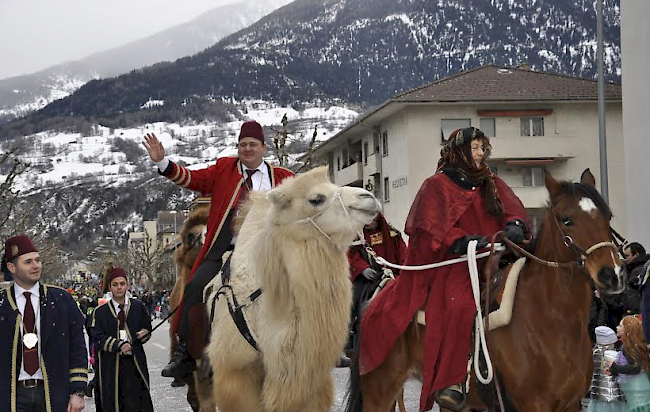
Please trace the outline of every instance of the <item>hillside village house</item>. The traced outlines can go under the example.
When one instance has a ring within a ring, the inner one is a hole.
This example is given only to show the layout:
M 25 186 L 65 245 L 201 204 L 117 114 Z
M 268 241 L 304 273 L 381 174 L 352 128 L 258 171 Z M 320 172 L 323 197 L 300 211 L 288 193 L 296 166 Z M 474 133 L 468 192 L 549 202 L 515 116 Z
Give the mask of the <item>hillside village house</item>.
M 543 171 L 545 167 L 555 178 L 578 181 L 583 170 L 589 168 L 599 182 L 599 157 L 597 98 L 597 82 L 580 78 L 488 65 L 437 81 L 393 97 L 372 111 L 363 115 L 316 149 L 314 156 L 329 163 L 331 180 L 337 184 L 363 187 L 373 192 L 383 202 L 384 212 L 389 222 L 403 230 L 409 209 L 423 181 L 435 172 L 443 140 L 455 129 L 470 126 L 478 127 L 491 137 L 493 150 L 489 165 L 518 195 L 531 215 L 535 228 L 539 226 L 543 206 L 548 198 Z M 606 84 L 606 118 L 610 205 L 615 216 L 612 225 L 621 233 L 625 233 L 625 185 L 622 128 L 622 104 L 621 85 Z

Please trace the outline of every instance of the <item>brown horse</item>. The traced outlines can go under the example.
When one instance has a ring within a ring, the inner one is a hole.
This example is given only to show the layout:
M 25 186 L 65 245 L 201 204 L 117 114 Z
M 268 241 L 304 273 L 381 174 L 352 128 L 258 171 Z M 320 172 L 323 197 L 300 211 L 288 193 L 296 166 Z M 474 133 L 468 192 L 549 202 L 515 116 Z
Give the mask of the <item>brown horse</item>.
M 178 269 L 178 277 L 170 295 L 170 310 L 175 310 L 181 301 L 188 278 L 194 263 L 203 245 L 204 234 L 208 219 L 209 207 L 201 206 L 193 210 L 186 220 L 180 232 L 181 244 L 174 253 L 174 261 Z M 213 412 L 216 408 L 212 393 L 212 380 L 200 380 L 196 372 L 184 379 L 188 387 L 187 398 L 194 412 Z M 177 341 L 172 327 L 170 327 L 171 354 L 176 350 Z
M 530 259 L 522 270 L 514 299 L 514 309 L 510 324 L 488 332 L 487 339 L 495 374 L 500 374 L 510 399 L 519 412 L 579 412 L 581 400 L 588 390 L 592 374 L 591 343 L 588 332 L 588 321 L 593 282 L 602 293 L 620 293 L 625 285 L 625 276 L 616 248 L 611 242 L 610 222 L 611 213 L 606 203 L 596 190 L 594 176 L 586 169 L 580 183 L 558 182 L 547 172 L 545 182 L 551 198 L 538 237 L 534 255 L 547 261 L 562 262 L 561 267 L 552 267 Z M 366 375 L 358 376 L 358 357 L 352 369 L 346 412 L 386 412 L 390 410 L 406 380 L 411 376 L 420 377 L 422 370 L 422 352 L 425 327 L 414 321 L 398 339 L 382 365 Z M 485 409 L 476 392 L 476 379 L 472 378 L 467 409 Z

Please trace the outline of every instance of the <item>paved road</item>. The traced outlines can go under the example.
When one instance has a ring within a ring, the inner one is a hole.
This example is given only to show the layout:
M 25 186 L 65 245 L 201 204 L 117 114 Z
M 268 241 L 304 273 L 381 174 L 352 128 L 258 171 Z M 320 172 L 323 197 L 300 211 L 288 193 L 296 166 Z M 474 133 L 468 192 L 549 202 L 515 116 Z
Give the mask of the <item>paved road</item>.
M 166 324 L 155 331 L 151 339 L 145 346 L 150 374 L 152 398 L 155 412 L 191 412 L 191 409 L 185 400 L 186 388 L 174 388 L 170 387 L 171 380 L 160 375 L 162 368 L 167 364 L 169 357 L 168 325 Z M 333 374 L 336 387 L 336 400 L 331 412 L 342 412 L 342 404 L 347 386 L 348 376 L 348 369 L 334 369 Z M 417 381 L 407 382 L 405 393 L 405 401 L 408 411 L 418 411 L 420 385 Z M 86 412 L 95 412 L 94 398 L 86 398 Z M 154 327 L 159 322 L 154 321 Z M 433 411 L 438 411 L 437 406 Z

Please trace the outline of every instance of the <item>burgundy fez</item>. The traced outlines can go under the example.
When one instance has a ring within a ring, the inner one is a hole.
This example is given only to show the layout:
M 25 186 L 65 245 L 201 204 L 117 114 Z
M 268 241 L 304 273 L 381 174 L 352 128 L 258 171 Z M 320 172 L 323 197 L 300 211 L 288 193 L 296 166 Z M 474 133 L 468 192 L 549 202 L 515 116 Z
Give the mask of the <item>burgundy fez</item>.
M 116 268 L 111 269 L 109 273 L 107 281 L 109 285 L 115 279 L 121 277 L 126 278 L 124 279 L 128 281 L 127 273 L 124 269 L 119 267 L 114 267 Z
M 5 244 L 5 258 L 7 262 L 11 262 L 18 257 L 24 254 L 32 252 L 38 252 L 38 251 L 31 239 L 26 235 L 22 234 L 8 239 Z
M 265 144 L 265 139 L 262 127 L 258 122 L 254 121 L 248 121 L 242 124 L 239 136 L 239 140 L 240 140 L 246 137 L 250 137 L 254 138 L 258 140 L 263 144 Z

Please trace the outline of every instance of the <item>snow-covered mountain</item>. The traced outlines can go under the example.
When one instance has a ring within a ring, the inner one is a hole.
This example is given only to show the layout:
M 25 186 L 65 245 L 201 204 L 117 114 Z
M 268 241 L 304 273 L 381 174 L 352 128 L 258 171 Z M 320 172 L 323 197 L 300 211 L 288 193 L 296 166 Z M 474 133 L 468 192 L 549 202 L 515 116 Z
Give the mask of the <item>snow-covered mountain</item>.
M 208 122 L 179 124 L 169 123 L 146 124 L 135 128 L 109 128 L 97 125 L 87 134 L 76 133 L 42 132 L 19 139 L 22 146 L 20 159 L 31 164 L 29 173 L 20 176 L 15 183 L 26 203 L 39 206 L 33 218 L 36 223 L 47 227 L 47 234 L 57 239 L 65 249 L 81 258 L 104 238 L 125 241 L 127 233 L 144 220 L 155 219 L 157 211 L 186 208 L 193 197 L 192 192 L 179 188 L 157 174 L 141 143 L 143 134 L 155 133 L 163 143 L 167 153 L 172 160 L 186 164 L 191 169 L 205 167 L 213 163 L 216 158 L 236 155 L 237 136 L 243 120 L 234 118 L 227 122 Z M 294 163 L 299 155 L 306 150 L 307 144 L 317 126 L 317 141 L 321 142 L 328 139 L 354 119 L 359 113 L 340 107 L 295 109 L 291 107 L 281 107 L 261 101 L 245 101 L 236 106 L 249 118 L 257 120 L 263 125 L 269 144 L 276 131 L 281 130 L 281 119 L 286 114 L 288 121 L 290 162 Z M 14 146 L 19 141 L 9 141 L 3 143 L 3 149 Z M 273 161 L 273 152 L 269 150 L 269 160 Z M 5 180 L 0 169 L 0 183 Z
M 181 109 L 189 104 L 196 105 L 233 100 L 261 99 L 284 104 L 325 100 L 362 104 L 376 104 L 400 92 L 458 72 L 489 63 L 511 67 L 525 62 L 531 69 L 591 78 L 596 76 L 596 25 L 595 0 L 412 0 L 298 0 L 275 11 L 249 27 L 224 39 L 212 47 L 191 57 L 180 59 L 172 64 L 141 70 L 122 76 L 88 84 L 68 98 L 54 102 L 41 111 L 41 116 L 49 118 L 75 116 L 112 118 L 128 112 L 138 112 L 151 97 L 165 102 L 160 113 Z M 605 13 L 605 62 L 608 78 L 620 79 L 620 0 L 608 1 Z
M 209 11 L 186 23 L 165 30 L 145 38 L 114 49 L 94 54 L 81 60 L 64 63 L 32 74 L 3 79 L 0 80 L 0 123 L 42 108 L 53 101 L 67 96 L 92 79 L 107 78 L 162 61 L 170 61 L 200 52 L 223 38 L 248 26 L 291 0 L 261 0 L 253 2 L 245 1 L 224 6 Z

